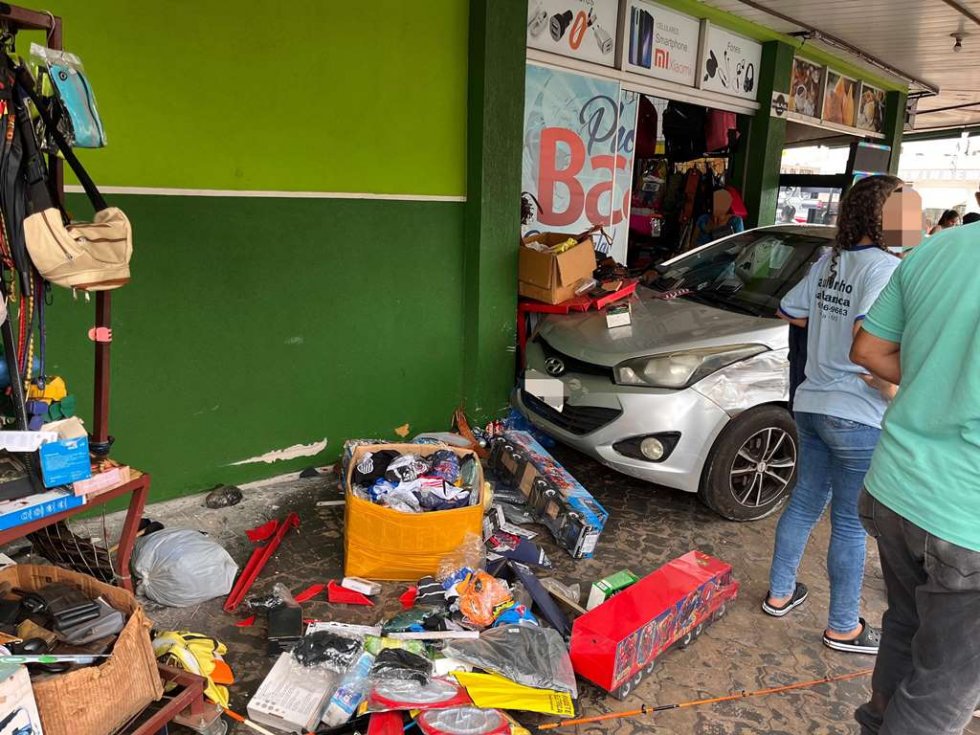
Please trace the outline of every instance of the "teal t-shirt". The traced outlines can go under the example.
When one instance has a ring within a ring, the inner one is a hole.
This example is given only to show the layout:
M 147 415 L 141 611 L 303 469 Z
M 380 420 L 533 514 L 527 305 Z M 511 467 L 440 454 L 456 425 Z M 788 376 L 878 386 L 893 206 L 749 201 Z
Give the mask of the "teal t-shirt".
M 865 482 L 870 493 L 885 505 L 940 539 L 980 552 L 980 285 L 980 223 L 943 230 L 912 251 L 902 262 L 868 314 L 862 327 L 875 336 L 901 345 L 901 387 L 885 415 L 882 434 Z

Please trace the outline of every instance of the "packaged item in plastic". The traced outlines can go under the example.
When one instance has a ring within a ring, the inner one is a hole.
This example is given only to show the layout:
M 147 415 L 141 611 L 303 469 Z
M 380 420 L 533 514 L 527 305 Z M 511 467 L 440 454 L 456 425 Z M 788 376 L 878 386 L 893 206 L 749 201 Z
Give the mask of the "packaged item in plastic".
M 431 679 L 432 671 L 432 662 L 428 658 L 409 651 L 403 648 L 386 648 L 379 652 L 371 669 L 370 679 L 373 684 L 379 682 L 389 680 L 410 680 L 424 685 Z
M 363 647 L 361 640 L 341 635 L 331 631 L 320 631 L 303 636 L 291 653 L 296 661 L 307 667 L 320 667 L 340 673 L 345 673 L 355 663 Z
M 223 547 L 201 532 L 189 529 L 163 529 L 137 540 L 132 559 L 133 570 L 140 580 L 144 594 L 153 601 L 172 607 L 186 607 L 229 594 L 239 567 Z
M 575 676 L 570 658 L 563 639 L 556 630 L 526 625 L 508 625 L 483 631 L 477 640 L 451 640 L 444 649 L 445 655 L 462 660 L 484 670 L 494 672 L 520 684 L 543 689 L 555 689 L 569 692 L 573 698 L 577 696 Z
M 514 603 L 500 612 L 493 624 L 494 627 L 516 624 L 539 625 L 537 618 L 531 612 L 528 606 L 521 604 Z
M 387 680 L 378 682 L 372 687 L 367 699 L 367 709 L 372 712 L 394 710 L 425 710 L 464 706 L 473 704 L 464 689 L 455 680 L 443 678 L 433 678 L 424 685 L 412 680 Z
M 460 464 L 459 476 L 460 478 L 461 486 L 472 490 L 476 490 L 479 479 L 479 474 L 476 458 L 471 455 L 463 458 Z M 478 495 L 478 493 L 473 494 Z
M 361 653 L 356 662 L 346 673 L 337 689 L 331 697 L 320 721 L 329 727 L 339 727 L 348 721 L 364 699 L 369 688 L 368 678 L 375 659 L 373 654 L 365 650 Z
M 457 575 L 461 569 L 471 570 L 483 568 L 486 554 L 486 548 L 482 537 L 478 534 L 470 532 L 465 535 L 461 544 L 450 554 L 444 557 L 440 562 L 436 579 L 446 584 L 447 580 Z
M 402 454 L 391 461 L 385 473 L 385 479 L 395 483 L 413 481 L 427 474 L 432 468 L 428 458 L 415 454 Z
M 427 476 L 419 479 L 419 503 L 424 511 L 445 510 L 451 510 L 457 508 L 470 506 L 471 490 L 457 487 L 440 478 Z
M 426 648 L 424 642 L 417 640 L 408 640 L 396 639 L 388 637 L 369 636 L 365 638 L 364 646 L 366 650 L 376 656 L 383 650 L 390 648 L 402 649 L 424 657 L 426 656 Z
M 94 94 L 80 59 L 73 54 L 48 48 L 32 42 L 31 55 L 34 61 L 45 68 L 53 84 L 60 102 L 66 111 L 71 122 L 73 147 L 92 148 L 104 147 L 108 142 L 98 111 Z
M 504 582 L 491 576 L 483 571 L 478 571 L 470 576 L 456 587 L 459 597 L 459 609 L 468 621 L 478 626 L 485 627 L 492 624 L 501 610 L 514 603 L 509 589 Z
M 398 613 L 383 624 L 382 628 L 384 633 L 405 632 L 420 632 L 426 630 L 436 630 L 438 621 L 445 618 L 446 610 L 442 608 L 416 605 L 408 610 Z
M 428 476 L 439 478 L 450 484 L 455 483 L 459 477 L 460 473 L 460 461 L 457 455 L 450 450 L 439 450 L 429 458 L 432 463 L 432 468 Z
M 573 700 L 567 692 L 534 688 L 515 683 L 499 675 L 474 672 L 454 672 L 453 676 L 463 686 L 475 705 L 482 709 L 501 708 L 552 714 L 562 717 L 572 717 L 575 713 Z
M 471 707 L 431 710 L 421 713 L 416 721 L 424 735 L 507 735 L 511 732 L 509 722 L 500 711 L 493 709 L 488 710 Z

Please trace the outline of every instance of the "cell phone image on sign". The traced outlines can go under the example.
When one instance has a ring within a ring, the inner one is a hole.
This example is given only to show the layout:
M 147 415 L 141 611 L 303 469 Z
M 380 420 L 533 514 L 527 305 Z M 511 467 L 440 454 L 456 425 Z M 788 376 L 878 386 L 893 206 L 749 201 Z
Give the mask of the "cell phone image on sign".
M 631 64 L 650 69 L 652 64 L 653 34 L 654 25 L 653 16 L 645 10 L 635 7 L 631 7 L 629 60 Z

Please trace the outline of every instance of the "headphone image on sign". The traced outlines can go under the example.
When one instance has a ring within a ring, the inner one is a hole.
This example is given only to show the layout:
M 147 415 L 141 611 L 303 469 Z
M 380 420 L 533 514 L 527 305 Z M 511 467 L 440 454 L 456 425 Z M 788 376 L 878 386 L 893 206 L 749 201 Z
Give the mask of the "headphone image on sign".
M 705 64 L 706 72 L 703 81 L 706 81 L 710 78 L 714 78 L 718 69 L 718 60 L 713 50 L 709 50 L 709 56 Z
M 754 76 L 755 72 L 754 63 L 750 61 L 745 71 L 744 83 L 743 88 L 746 93 L 752 92 L 754 88 Z

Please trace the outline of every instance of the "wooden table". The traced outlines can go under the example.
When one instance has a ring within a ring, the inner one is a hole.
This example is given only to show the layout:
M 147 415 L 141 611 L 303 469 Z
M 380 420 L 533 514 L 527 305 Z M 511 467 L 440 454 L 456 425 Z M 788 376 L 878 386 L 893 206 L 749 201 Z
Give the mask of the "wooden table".
M 49 516 L 8 529 L 0 531 L 0 545 L 8 544 L 44 528 L 82 513 L 95 507 L 127 494 L 131 495 L 127 513 L 120 536 L 115 562 L 118 585 L 130 592 L 134 591 L 129 565 L 140 523 L 147 500 L 150 486 L 150 475 L 140 473 L 138 476 L 121 485 L 86 499 L 86 503 L 70 510 Z

